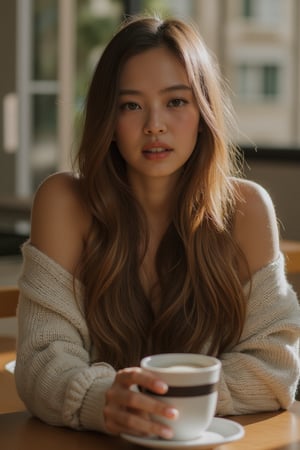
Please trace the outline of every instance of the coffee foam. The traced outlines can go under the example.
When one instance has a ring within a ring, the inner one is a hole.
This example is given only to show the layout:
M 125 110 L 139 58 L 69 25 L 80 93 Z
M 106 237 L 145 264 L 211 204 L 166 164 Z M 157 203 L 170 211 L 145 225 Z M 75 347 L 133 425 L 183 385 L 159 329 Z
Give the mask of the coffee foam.
M 162 366 L 163 369 L 167 369 L 169 373 L 170 372 L 193 372 L 200 369 L 206 367 L 202 365 L 192 364 L 170 364 L 166 366 Z

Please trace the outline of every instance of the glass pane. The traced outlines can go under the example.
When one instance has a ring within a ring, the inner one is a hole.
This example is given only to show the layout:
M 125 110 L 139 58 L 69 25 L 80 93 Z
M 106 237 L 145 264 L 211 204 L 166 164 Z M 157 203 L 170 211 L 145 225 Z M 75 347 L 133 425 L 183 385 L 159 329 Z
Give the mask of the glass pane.
M 123 11 L 123 0 L 77 0 L 77 5 L 76 58 L 76 101 L 77 109 L 80 109 L 84 98 L 95 66 L 103 49 L 114 33 L 121 20 Z
M 242 13 L 243 17 L 249 18 L 254 16 L 253 0 L 243 0 L 242 3 Z
M 280 3 L 282 3 L 278 0 L 260 0 L 257 4 L 258 13 L 259 15 L 259 19 L 263 22 L 267 24 L 278 23 L 280 23 L 281 17 L 280 8 Z
M 264 66 L 263 71 L 263 92 L 264 96 L 269 97 L 275 97 L 278 93 L 278 78 L 279 68 L 276 66 Z
M 58 24 L 58 0 L 33 0 L 33 28 L 32 32 L 33 44 L 33 58 L 32 78 L 35 80 L 55 80 L 57 77 L 57 58 Z
M 32 125 L 33 123 L 32 138 L 31 163 L 33 179 L 33 189 L 36 189 L 39 184 L 48 174 L 57 170 L 57 151 L 58 147 L 57 136 L 57 95 L 34 95 L 32 99 Z
M 264 99 L 267 100 L 272 98 L 274 99 L 279 96 L 280 90 L 279 80 L 280 68 L 276 65 L 252 65 L 242 64 L 237 67 L 237 90 L 240 100 L 253 102 L 258 101 L 261 103 Z

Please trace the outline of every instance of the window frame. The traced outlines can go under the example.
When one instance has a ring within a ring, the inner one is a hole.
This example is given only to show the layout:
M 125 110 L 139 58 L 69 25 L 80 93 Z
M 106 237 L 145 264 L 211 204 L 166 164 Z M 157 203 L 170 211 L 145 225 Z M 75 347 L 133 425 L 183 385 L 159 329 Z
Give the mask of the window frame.
M 236 80 L 238 100 L 243 103 L 247 103 L 276 102 L 281 100 L 283 88 L 282 85 L 282 65 L 278 62 L 265 62 L 255 61 L 251 62 L 237 61 L 235 65 Z M 275 85 L 270 87 L 270 81 L 274 82 L 275 79 Z M 269 69 L 276 69 L 275 71 Z M 274 92 L 271 92 L 273 88 Z

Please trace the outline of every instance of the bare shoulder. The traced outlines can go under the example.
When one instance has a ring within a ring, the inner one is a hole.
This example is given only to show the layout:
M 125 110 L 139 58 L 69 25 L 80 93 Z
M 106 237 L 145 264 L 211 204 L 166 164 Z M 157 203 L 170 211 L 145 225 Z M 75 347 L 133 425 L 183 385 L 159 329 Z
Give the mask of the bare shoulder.
M 84 242 L 90 223 L 90 216 L 84 203 L 80 188 L 80 182 L 73 174 L 66 172 L 60 172 L 52 175 L 45 179 L 35 193 L 32 210 L 30 242 L 60 264 L 70 272 L 73 273 L 78 263 L 83 248 Z
M 250 214 L 250 218 L 256 215 L 256 213 L 259 217 L 261 213 L 266 214 L 274 214 L 274 207 L 273 202 L 267 190 L 257 183 L 253 181 L 244 179 L 235 179 L 234 183 L 236 188 L 237 196 L 237 213 L 243 217 Z
M 279 251 L 279 237 L 277 219 L 273 202 L 268 192 L 260 185 L 255 182 L 247 180 L 237 179 L 235 183 L 237 195 L 237 200 L 234 231 L 234 236 L 239 245 L 247 258 L 251 273 L 253 273 L 278 257 Z
M 59 172 L 51 175 L 46 178 L 41 184 L 38 188 L 35 194 L 34 199 L 34 204 L 40 203 L 41 199 L 43 203 L 45 199 L 52 204 L 59 207 L 63 205 L 64 207 L 67 206 L 75 208 L 81 208 L 83 205 L 83 199 L 80 192 L 80 183 L 79 179 L 74 176 L 72 172 Z

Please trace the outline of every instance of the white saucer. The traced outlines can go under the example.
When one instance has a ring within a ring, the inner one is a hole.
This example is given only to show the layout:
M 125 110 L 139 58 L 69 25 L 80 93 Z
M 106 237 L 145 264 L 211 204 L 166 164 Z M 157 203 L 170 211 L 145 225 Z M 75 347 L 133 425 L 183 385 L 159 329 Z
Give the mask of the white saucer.
M 14 360 L 12 361 L 11 361 L 7 363 L 6 362 L 5 369 L 6 370 L 11 373 L 14 374 L 16 361 Z
M 151 438 L 139 437 L 127 434 L 121 434 L 121 437 L 130 442 L 151 448 L 193 449 L 193 448 L 202 449 L 210 449 L 214 446 L 218 446 L 227 443 L 241 439 L 244 435 L 244 428 L 239 424 L 231 420 L 220 418 L 214 418 L 208 429 L 204 432 L 200 438 L 190 440 L 182 441 L 166 440 L 158 438 Z

